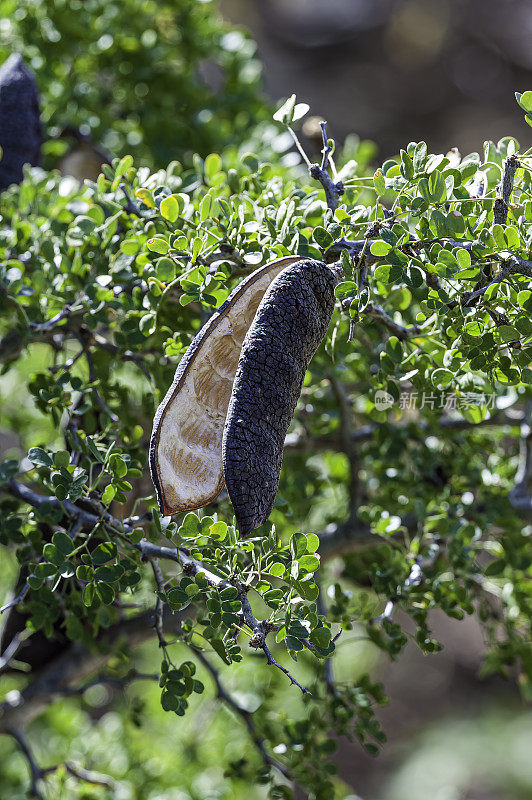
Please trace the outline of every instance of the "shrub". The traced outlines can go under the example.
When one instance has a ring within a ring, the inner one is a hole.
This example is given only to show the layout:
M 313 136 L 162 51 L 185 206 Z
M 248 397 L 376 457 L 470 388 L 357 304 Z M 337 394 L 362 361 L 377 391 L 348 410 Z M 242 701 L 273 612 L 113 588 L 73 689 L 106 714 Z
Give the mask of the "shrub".
M 260 95 L 260 64 L 254 57 L 255 46 L 245 33 L 225 26 L 213 10 L 213 3 L 194 0 L 51 0 L 1 0 L 0 11 L 3 23 L 0 33 L 0 63 L 12 52 L 19 52 L 35 72 L 42 97 L 43 120 L 50 138 L 45 148 L 49 165 L 64 152 L 68 142 L 54 138 L 65 129 L 74 128 L 118 157 L 132 151 L 139 163 L 159 167 L 176 158 L 187 160 L 194 151 L 204 155 L 231 142 L 240 143 L 254 124 L 265 116 L 266 107 Z
M 215 679 L 220 699 L 240 715 L 257 747 L 257 758 L 228 767 L 229 777 L 270 782 L 272 798 L 291 796 L 278 771 L 320 798 L 332 797 L 334 766 L 327 760 L 336 745 L 330 731 L 356 738 L 373 754 L 385 737 L 372 712 L 386 697 L 367 674 L 352 683 L 333 680 L 335 646 L 341 631 L 356 628 L 379 649 L 398 659 L 410 635 L 425 654 L 441 649 L 430 628 L 430 610 L 439 609 L 454 618 L 478 614 L 490 645 L 484 671 L 517 672 L 523 692 L 530 694 L 532 663 L 530 656 L 530 457 L 529 428 L 531 363 L 530 156 L 508 137 L 476 154 L 429 154 L 424 142 L 414 143 L 374 172 L 366 164 L 363 147 L 329 176 L 330 153 L 307 174 L 248 155 L 241 162 L 214 154 L 152 173 L 125 156 L 83 187 L 54 173 L 31 169 L 21 186 L 4 193 L 0 247 L 2 260 L 1 423 L 16 441 L 2 467 L 1 546 L 16 552 L 21 571 L 12 608 L 25 614 L 32 637 L 66 634 L 49 657 L 48 683 L 31 676 L 16 705 L 6 700 L 0 711 L 0 732 L 31 720 L 68 685 L 80 686 L 80 651 L 84 677 L 98 669 L 96 680 L 134 680 L 134 659 L 122 645 L 148 637 L 155 622 L 162 655 L 160 682 L 162 708 L 183 716 L 206 677 Z M 271 519 L 250 540 L 238 541 L 226 495 L 201 512 L 160 519 L 146 465 L 153 415 L 192 336 L 244 274 L 285 253 L 340 262 L 346 278 L 336 288 L 338 302 L 328 336 L 311 363 L 285 451 L 281 485 Z M 272 689 L 262 686 L 261 711 L 252 715 L 224 690 L 217 667 L 250 659 L 250 645 L 275 674 L 304 693 L 297 720 L 287 719 Z M 300 112 L 292 100 L 277 116 L 289 127 Z M 139 601 L 143 609 L 124 610 L 124 602 Z M 11 658 L 25 660 L 23 644 Z

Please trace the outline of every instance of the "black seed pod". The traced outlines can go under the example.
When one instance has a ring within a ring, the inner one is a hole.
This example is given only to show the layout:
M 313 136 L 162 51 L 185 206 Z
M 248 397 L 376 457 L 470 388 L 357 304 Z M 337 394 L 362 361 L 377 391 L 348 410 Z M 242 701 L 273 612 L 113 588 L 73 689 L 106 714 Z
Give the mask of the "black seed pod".
M 243 341 L 265 292 L 277 275 L 289 265 L 300 261 L 296 255 L 277 259 L 261 267 L 242 281 L 218 311 L 198 333 L 178 366 L 173 383 L 156 413 L 150 449 L 150 467 L 161 513 L 168 515 L 205 506 L 216 498 L 223 488 L 222 439 L 226 416 Z
M 334 289 L 337 281 L 335 273 L 323 263 L 306 259 L 288 267 L 279 274 L 265 293 L 243 343 L 223 433 L 223 463 L 226 486 L 235 511 L 240 535 L 246 537 L 268 518 L 273 507 L 279 481 L 285 437 L 299 397 L 305 373 L 312 356 L 326 333 L 335 305 Z
M 20 183 L 23 176 L 22 166 L 27 163 L 34 165 L 40 164 L 40 151 L 42 139 L 38 95 L 34 77 L 24 64 L 19 54 L 12 54 L 0 69 L 0 145 L 3 151 L 3 156 L 0 162 L 0 191 L 13 183 Z

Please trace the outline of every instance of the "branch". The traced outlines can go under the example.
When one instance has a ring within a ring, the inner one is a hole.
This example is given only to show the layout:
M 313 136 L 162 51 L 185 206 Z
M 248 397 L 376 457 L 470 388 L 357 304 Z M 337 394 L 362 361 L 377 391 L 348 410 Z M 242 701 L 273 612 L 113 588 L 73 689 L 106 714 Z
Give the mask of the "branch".
M 326 658 L 324 665 L 324 675 L 327 691 L 330 695 L 336 699 L 339 699 L 340 695 L 336 687 L 334 676 L 332 660 L 331 658 Z M 319 591 L 317 601 L 317 605 L 318 613 L 326 617 L 327 613 L 323 597 L 322 585 L 319 585 Z M 334 637 L 333 641 L 335 641 L 341 633 L 341 627 L 339 633 Z
M 328 376 L 338 405 L 340 418 L 340 435 L 343 445 L 342 449 L 346 454 L 349 464 L 349 478 L 348 485 L 350 516 L 354 518 L 361 501 L 361 495 L 359 475 L 360 466 L 357 447 L 353 438 L 352 407 L 352 400 L 348 395 L 344 386 L 332 372 Z
M 126 204 L 123 208 L 124 212 L 138 217 L 142 219 L 151 219 L 158 215 L 150 212 L 143 213 L 137 203 L 134 202 L 134 201 L 128 192 L 125 184 L 120 182 L 119 187 L 122 191 L 126 199 Z
M 493 206 L 493 218 L 495 224 L 506 225 L 510 199 L 513 188 L 513 183 L 516 170 L 519 166 L 519 162 L 514 154 L 505 159 L 502 179 L 499 188 L 499 194 L 495 200 Z
M 500 283 L 513 274 L 523 274 L 532 278 L 532 262 L 525 260 L 518 256 L 512 254 L 504 261 L 500 271 L 491 282 L 475 291 L 462 293 L 460 300 L 462 306 L 467 306 L 471 305 L 473 301 L 484 295 L 488 288 L 492 286 Z
M 264 739 L 259 733 L 254 723 L 253 717 L 252 713 L 248 711 L 237 703 L 225 689 L 221 683 L 218 671 L 213 666 L 203 652 L 193 649 L 193 652 L 209 672 L 215 684 L 218 698 L 228 707 L 232 709 L 243 721 L 247 728 L 251 739 L 259 752 L 265 764 L 278 770 L 284 777 L 293 782 L 293 780 L 288 770 L 283 764 L 272 757 L 268 752 L 265 746 Z
M 31 636 L 29 629 L 15 634 L 0 657 L 0 674 L 8 669 L 12 661 L 25 640 L 30 634 Z M 4 612 L 5 607 L 0 610 L 0 612 Z
M 321 165 L 315 164 L 311 164 L 309 168 L 309 173 L 312 178 L 320 182 L 324 190 L 328 208 L 333 212 L 339 207 L 339 200 L 344 192 L 344 184 L 340 181 L 335 183 L 330 177 L 327 170 L 327 166 L 332 148 L 329 144 L 326 131 L 326 121 L 320 123 L 323 138 L 322 161 Z
M 68 318 L 72 312 L 72 308 L 71 304 L 66 304 L 63 309 L 59 312 L 53 317 L 44 323 L 40 323 L 30 322 L 30 329 L 37 331 L 44 331 L 54 327 L 58 323 L 64 319 Z
M 425 420 L 419 420 L 417 430 L 422 433 L 439 427 L 444 430 L 475 432 L 480 429 L 494 426 L 519 425 L 519 419 L 506 412 L 497 411 L 491 416 L 486 418 L 477 423 L 461 418 L 442 417 L 429 423 Z M 329 450 L 345 452 L 346 444 L 345 438 L 338 432 L 316 436 L 310 436 L 306 433 L 292 432 L 286 435 L 284 447 L 288 453 L 303 454 L 312 454 Z M 350 436 L 351 441 L 355 443 L 371 441 L 375 432 L 384 423 L 371 423 L 352 430 Z M 393 430 L 397 427 L 386 423 L 386 427 Z
M 12 600 L 7 603 L 0 608 L 0 615 L 11 608 L 16 606 L 23 602 L 24 599 L 29 590 L 29 585 L 28 581 L 26 581 L 18 595 Z
M 342 250 L 346 249 L 353 258 L 358 258 L 366 245 L 366 259 L 369 266 L 373 264 L 380 259 L 371 253 L 370 248 L 373 243 L 380 240 L 367 238 L 359 240 L 352 240 L 342 239 L 330 246 L 324 253 L 324 259 L 328 264 L 338 260 Z M 416 240 L 412 237 L 401 249 L 407 254 L 408 249 L 422 249 L 430 247 L 434 244 L 439 244 L 443 246 L 447 244 L 471 251 L 478 242 L 470 240 L 455 240 L 445 237 L 441 237 L 428 240 Z M 532 278 L 532 261 L 527 260 L 516 254 L 508 252 L 504 262 L 507 270 L 502 277 L 506 277 L 510 274 L 521 274 Z M 426 276 L 428 285 L 431 279 L 435 277 L 430 273 Z M 473 264 L 482 263 L 473 260 Z
M 423 582 L 424 578 L 422 567 L 431 565 L 436 559 L 437 555 L 427 559 L 422 559 L 418 558 L 414 561 L 410 570 L 409 574 L 402 585 L 398 587 L 397 594 L 388 600 L 382 614 L 370 620 L 369 624 L 377 624 L 385 620 L 391 620 L 396 605 L 401 598 L 405 590 L 414 585 L 418 585 Z M 440 553 L 438 548 L 437 554 Z
M 30 771 L 30 777 L 31 781 L 29 795 L 31 797 L 37 798 L 37 800 L 44 800 L 44 797 L 40 790 L 39 785 L 42 781 L 43 777 L 42 769 L 38 766 L 28 742 L 23 732 L 18 729 L 12 729 L 7 731 L 17 743 L 23 755 L 27 760 Z
M 144 560 L 152 560 L 156 558 L 170 559 L 181 565 L 186 573 L 192 575 L 201 572 L 212 586 L 219 588 L 237 585 L 242 603 L 244 623 L 252 630 L 250 645 L 264 650 L 269 664 L 274 664 L 290 677 L 291 682 L 297 685 L 306 692 L 287 670 L 276 662 L 269 652 L 265 640 L 266 636 L 275 629 L 269 622 L 256 620 L 246 595 L 249 588 L 235 582 L 231 583 L 208 569 L 201 563 L 190 557 L 188 553 L 181 549 L 155 545 L 144 539 L 134 545 L 126 539 L 126 542 L 140 552 Z M 81 525 L 88 526 L 89 530 L 102 523 L 108 525 L 123 539 L 126 532 L 131 532 L 132 528 L 105 511 L 100 517 L 84 510 L 69 501 L 60 502 L 56 497 L 41 495 L 12 479 L 3 487 L 16 497 L 37 508 L 49 502 L 54 508 L 60 508 L 70 517 L 80 520 Z M 261 644 L 252 644 L 254 637 Z
M 421 332 L 421 328 L 417 325 L 408 328 L 394 321 L 384 310 L 382 306 L 374 304 L 370 301 L 367 305 L 363 313 L 382 324 L 396 336 L 401 340 L 406 340 L 410 338 L 418 336 Z
M 96 384 L 97 380 L 94 367 L 93 355 L 89 347 L 90 337 L 90 333 L 86 336 L 84 331 L 80 333 L 79 339 L 85 355 L 89 372 L 89 379 L 92 384 Z M 107 414 L 113 423 L 117 423 L 119 420 L 118 416 L 109 408 L 101 396 L 95 385 L 92 385 L 92 392 L 97 405 L 100 407 L 103 412 Z
M 164 585 L 165 583 L 163 574 L 157 558 L 150 558 L 149 560 L 152 567 L 157 588 L 156 595 L 155 620 L 155 629 L 157 634 L 159 645 L 163 650 L 166 656 L 166 642 L 163 629 L 163 618 L 164 608 L 160 593 L 164 591 Z
M 288 669 L 284 667 L 274 658 L 265 641 L 259 646 L 261 646 L 267 658 L 267 664 L 275 666 L 285 674 L 290 679 L 291 685 L 296 685 L 301 691 L 304 696 L 306 694 L 311 695 L 310 691 L 307 689 L 292 676 Z
M 22 729 L 32 722 L 49 704 L 62 696 L 79 692 L 82 684 L 95 672 L 101 670 L 114 655 L 116 643 L 124 639 L 132 649 L 151 637 L 154 624 L 154 611 L 148 611 L 125 620 L 120 621 L 111 626 L 98 636 L 90 650 L 79 643 L 73 643 L 56 658 L 40 671 L 36 677 L 22 691 L 14 690 L 9 692 L 4 702 L 0 706 L 0 732 L 7 732 L 14 729 Z
M 40 786 L 46 776 L 57 771 L 60 767 L 64 768 L 67 773 L 81 781 L 95 785 L 104 786 L 111 789 L 116 787 L 115 781 L 108 776 L 81 768 L 68 763 L 58 764 L 54 766 L 43 768 L 39 766 L 34 756 L 27 739 L 22 730 L 16 728 L 5 731 L 14 738 L 27 761 L 30 768 L 31 781 L 29 795 L 39 800 L 44 800 L 44 796 L 41 791 Z

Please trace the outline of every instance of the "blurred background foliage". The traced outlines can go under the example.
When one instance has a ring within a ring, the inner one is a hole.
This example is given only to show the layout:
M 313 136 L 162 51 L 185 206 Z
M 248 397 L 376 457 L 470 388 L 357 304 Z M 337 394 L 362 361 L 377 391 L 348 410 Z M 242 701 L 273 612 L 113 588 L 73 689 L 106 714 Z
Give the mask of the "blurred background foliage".
M 112 155 L 131 153 L 148 166 L 166 166 L 172 159 L 188 159 L 194 151 L 204 155 L 231 142 L 241 143 L 252 126 L 267 117 L 267 105 L 260 92 L 261 68 L 253 41 L 246 32 L 224 24 L 211 3 L 187 0 L 4 0 L 0 1 L 0 63 L 11 52 L 19 52 L 35 74 L 42 99 L 42 118 L 47 131 L 44 163 L 49 166 L 68 153 L 75 141 L 95 146 Z
M 263 63 L 265 87 L 274 100 L 287 94 L 287 75 L 291 76 L 289 90 L 311 105 L 313 113 L 328 120 L 330 134 L 341 141 L 351 133 L 376 141 L 384 157 L 396 151 L 410 140 L 418 141 L 421 134 L 433 151 L 456 146 L 464 153 L 477 149 L 485 138 L 496 141 L 510 131 L 521 140 L 530 135 L 524 123 L 515 120 L 513 93 L 530 85 L 532 58 L 530 47 L 532 18 L 529 0 L 329 0 L 325 3 L 320 0 L 221 0 L 221 10 L 230 22 L 246 25 L 256 40 Z M 312 139 L 320 135 L 310 120 L 305 129 Z
M 528 146 L 530 131 L 515 106 L 512 90 L 529 88 L 532 66 L 529 44 L 532 11 L 522 0 L 329 0 L 262 0 L 256 3 L 222 0 L 226 24 L 217 19 L 212 3 L 75 0 L 1 0 L 0 5 L 0 62 L 13 50 L 21 52 L 38 78 L 47 137 L 44 149 L 44 166 L 60 165 L 68 174 L 67 154 L 79 153 L 80 143 L 113 156 L 133 152 L 137 164 L 157 168 L 177 159 L 193 164 L 193 151 L 204 155 L 227 147 L 224 166 L 237 167 L 243 152 L 260 148 L 262 160 L 283 157 L 290 139 L 270 122 L 269 102 L 262 93 L 260 65 L 252 38 L 237 24 L 249 27 L 259 44 L 265 87 L 273 101 L 293 90 L 330 122 L 330 134 L 347 141 L 346 157 L 355 155 L 364 170 L 377 148 L 363 139 L 375 140 L 383 156 L 391 155 L 411 139 L 425 138 L 434 152 L 457 144 L 464 152 L 481 149 L 482 141 L 513 132 Z M 530 753 L 532 742 L 532 713 L 524 708 L 515 687 L 496 676 L 478 677 L 487 646 L 476 617 L 458 621 L 437 613 L 432 621 L 434 636 L 444 644 L 443 654 L 423 655 L 410 643 L 398 663 L 392 663 L 355 626 L 338 648 L 337 678 L 350 684 L 370 669 L 384 681 L 392 703 L 379 714 L 390 740 L 376 762 L 356 744 L 339 742 L 337 796 L 354 800 L 353 787 L 367 800 L 531 800 Z M 266 797 L 266 793 L 245 775 L 223 775 L 227 765 L 241 757 L 245 730 L 212 697 L 206 676 L 207 693 L 194 699 L 190 713 L 182 720 L 161 711 L 159 689 L 148 684 L 122 690 L 94 686 L 81 699 L 56 702 L 35 725 L 33 737 L 41 764 L 53 763 L 65 757 L 114 776 L 120 783 L 112 796 L 120 800 L 195 800 Z M 50 418 L 35 412 L 32 395 L 24 388 L 29 376 L 52 367 L 49 347 L 37 344 L 1 380 L 3 454 L 19 456 L 31 445 L 62 446 Z M 321 487 L 310 515 L 310 528 L 321 527 L 347 511 L 345 456 L 330 454 L 305 460 L 306 489 L 285 470 L 281 492 L 300 519 L 319 479 Z M 221 671 L 225 682 L 247 708 L 255 709 L 259 696 L 275 692 L 274 706 L 295 719 L 306 714 L 298 696 L 287 688 L 283 676 L 266 668 L 261 658 L 246 660 Z M 27 765 L 10 739 L 0 736 L 1 799 L 16 800 L 26 797 Z M 56 196 L 52 233 L 63 232 L 85 208 L 68 177 Z M 101 790 L 68 781 L 68 790 L 61 788 L 58 777 L 50 779 L 50 797 L 101 797 Z M 511 436 L 492 437 L 505 451 L 501 472 L 504 487 L 511 479 L 517 459 Z M 3 548 L 0 597 L 6 597 L 16 570 L 15 559 Z M 139 397 L 147 387 L 143 379 L 126 365 L 120 381 Z M 304 122 L 302 138 L 309 150 L 320 148 L 316 119 Z M 139 666 L 149 672 L 159 668 L 152 641 L 139 652 Z M 21 200 L 42 227 L 42 217 L 29 180 Z M 383 494 L 394 492 L 385 458 L 375 466 Z M 490 448 L 483 444 L 467 468 L 480 473 Z M 428 449 L 418 462 L 418 477 L 427 473 L 434 456 Z M 456 446 L 451 442 L 438 456 L 455 464 Z M 19 678 L 2 677 L 2 694 L 21 683 Z M 303 426 L 312 401 L 320 408 L 320 393 L 299 410 Z M 356 374 L 365 367 L 357 353 L 349 367 Z M 348 578 L 365 570 L 347 559 Z M 331 582 L 342 567 L 335 559 L 328 567 Z M 302 659 L 297 666 L 305 680 L 313 671 Z M 293 472 L 301 467 L 301 456 L 288 456 Z M 181 347 L 165 340 L 168 330 L 156 346 Z M 21 224 L 20 242 L 33 234 Z M 291 153 L 282 158 L 287 167 L 295 160 Z M 98 368 L 105 374 L 108 363 L 104 357 Z M 122 280 L 118 263 L 113 281 Z M 282 526 L 282 504 L 275 521 Z

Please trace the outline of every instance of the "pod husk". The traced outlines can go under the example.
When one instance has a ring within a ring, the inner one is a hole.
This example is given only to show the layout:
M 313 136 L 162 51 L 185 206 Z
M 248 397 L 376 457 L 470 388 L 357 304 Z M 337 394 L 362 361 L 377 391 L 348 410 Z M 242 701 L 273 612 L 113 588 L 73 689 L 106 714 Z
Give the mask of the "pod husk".
M 272 282 L 283 269 L 301 260 L 301 256 L 288 256 L 273 261 L 259 268 L 239 284 L 225 302 L 196 335 L 177 368 L 173 382 L 155 415 L 150 447 L 150 468 L 160 511 L 166 516 L 203 507 L 214 500 L 224 487 L 224 478 L 222 456 L 222 436 L 242 344 L 264 294 Z

